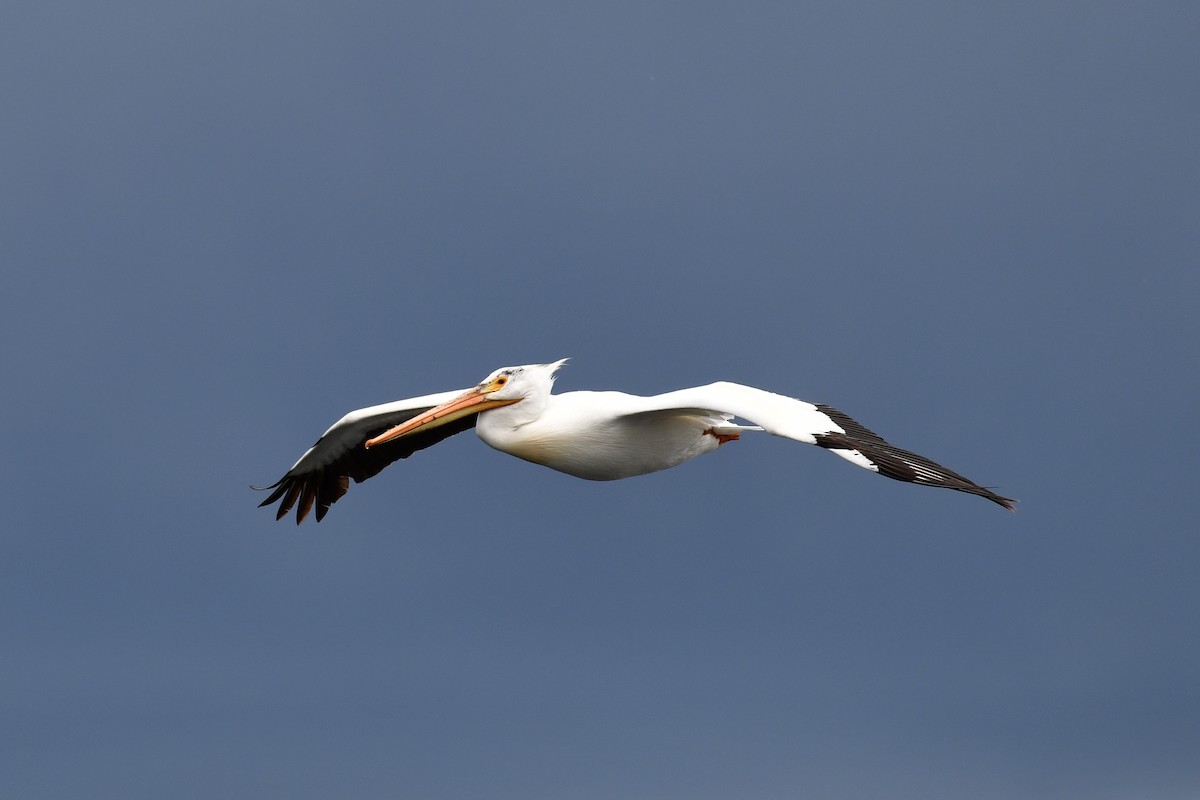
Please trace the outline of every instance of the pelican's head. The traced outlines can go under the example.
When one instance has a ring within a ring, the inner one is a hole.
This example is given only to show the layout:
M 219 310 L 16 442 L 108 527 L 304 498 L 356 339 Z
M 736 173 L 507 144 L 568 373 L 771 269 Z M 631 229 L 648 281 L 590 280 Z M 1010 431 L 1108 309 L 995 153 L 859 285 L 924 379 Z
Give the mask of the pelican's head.
M 495 400 L 509 400 L 516 402 L 550 394 L 552 388 L 556 371 L 564 365 L 568 359 L 564 358 L 551 363 L 506 367 L 495 370 L 473 390 Z
M 429 409 L 367 441 L 364 446 L 369 448 L 418 431 L 443 425 L 470 415 L 524 401 L 538 407 L 531 410 L 536 418 L 551 392 L 555 373 L 568 360 L 564 358 L 548 364 L 536 364 L 501 368 L 492 373 L 475 387 L 447 402 Z

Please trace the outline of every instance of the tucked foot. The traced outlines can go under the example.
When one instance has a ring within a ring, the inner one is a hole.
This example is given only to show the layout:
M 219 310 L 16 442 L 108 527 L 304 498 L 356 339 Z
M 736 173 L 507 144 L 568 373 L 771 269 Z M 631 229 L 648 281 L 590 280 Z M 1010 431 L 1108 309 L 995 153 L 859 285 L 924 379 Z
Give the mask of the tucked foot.
M 720 446 L 728 442 L 740 440 L 740 432 L 736 431 L 728 433 L 723 433 L 714 428 L 709 428 L 703 432 L 717 439 Z

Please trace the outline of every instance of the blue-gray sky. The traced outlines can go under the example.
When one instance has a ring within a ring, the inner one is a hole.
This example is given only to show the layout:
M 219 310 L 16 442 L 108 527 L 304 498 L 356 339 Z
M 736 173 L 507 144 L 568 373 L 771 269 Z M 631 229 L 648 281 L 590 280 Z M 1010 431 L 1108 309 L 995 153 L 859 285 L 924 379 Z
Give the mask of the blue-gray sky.
M 1200 13 L 1194 3 L 485 4 L 44 2 L 0 11 L 0 333 L 5 378 L 0 553 L 0 795 L 19 797 L 959 798 L 1192 798 L 1200 794 L 1200 545 L 1196 506 L 1200 244 Z M 654 393 L 725 378 L 839 406 L 886 436 L 1023 501 L 1015 516 L 976 498 L 881 480 L 815 449 L 760 435 L 666 473 L 604 485 L 580 481 L 503 456 L 465 434 L 353 488 L 320 526 L 273 522 L 247 484 L 273 482 L 329 423 L 353 407 L 472 384 L 496 366 L 573 357 L 558 386 Z

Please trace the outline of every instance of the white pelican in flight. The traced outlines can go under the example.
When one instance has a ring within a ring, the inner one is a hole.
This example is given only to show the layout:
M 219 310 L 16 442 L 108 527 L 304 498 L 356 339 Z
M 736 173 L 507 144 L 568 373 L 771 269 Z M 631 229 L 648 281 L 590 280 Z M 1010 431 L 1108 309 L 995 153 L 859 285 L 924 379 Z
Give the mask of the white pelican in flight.
M 330 427 L 278 482 L 266 488 L 274 490 L 259 507 L 279 502 L 277 520 L 295 506 L 297 525 L 315 508 L 318 523 L 347 491 L 350 479 L 363 482 L 396 461 L 472 427 L 486 444 L 505 453 L 587 480 L 612 480 L 650 473 L 675 466 L 740 438 L 741 431 L 762 431 L 821 447 L 856 465 L 893 479 L 976 494 L 1013 511 L 1013 502 L 924 457 L 896 447 L 837 409 L 726 381 L 645 397 L 610 391 L 578 391 L 552 395 L 555 373 L 568 359 L 498 369 L 473 388 L 406 399 L 352 411 Z M 753 424 L 735 424 L 735 417 Z

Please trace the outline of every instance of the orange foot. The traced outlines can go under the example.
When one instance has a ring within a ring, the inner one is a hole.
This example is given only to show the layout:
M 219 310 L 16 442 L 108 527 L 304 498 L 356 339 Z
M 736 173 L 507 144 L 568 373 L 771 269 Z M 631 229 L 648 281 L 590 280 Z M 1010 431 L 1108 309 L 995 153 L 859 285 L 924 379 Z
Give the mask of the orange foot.
M 736 431 L 729 433 L 721 433 L 712 427 L 703 432 L 712 436 L 718 440 L 719 446 L 731 441 L 736 441 L 740 439 L 740 432 Z

